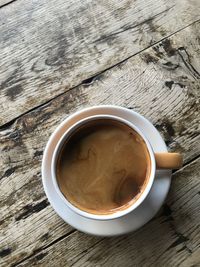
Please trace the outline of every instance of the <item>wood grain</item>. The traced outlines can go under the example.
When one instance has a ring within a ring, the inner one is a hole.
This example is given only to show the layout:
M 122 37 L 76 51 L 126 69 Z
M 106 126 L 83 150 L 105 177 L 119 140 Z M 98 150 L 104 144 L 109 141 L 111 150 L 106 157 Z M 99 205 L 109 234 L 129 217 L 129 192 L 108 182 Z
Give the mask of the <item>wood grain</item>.
M 200 165 L 200 157 L 198 159 L 173 175 L 171 190 L 167 202 L 162 209 L 156 218 L 136 232 L 123 237 L 108 238 L 100 239 L 76 232 L 65 238 L 60 242 L 44 250 L 36 256 L 34 256 L 18 266 L 71 266 L 76 267 L 80 266 L 85 267 L 92 266 L 131 266 L 143 266 L 147 267 L 154 266 L 184 266 L 191 267 L 200 265 L 200 259 L 199 255 L 200 251 L 199 245 L 200 233 L 200 194 L 200 186 L 199 173 L 198 169 Z
M 177 31 L 200 18 L 200 6 L 198 0 L 147 0 L 143 1 L 139 0 L 132 1 L 128 0 L 118 1 L 110 0 L 102 1 L 92 0 L 81 1 L 49 0 L 37 0 L 33 2 L 28 0 L 19 0 L 0 8 L 0 60 L 1 64 L 0 73 L 1 80 L 0 101 L 1 111 L 0 124 L 4 124 L 22 114 L 79 84 L 87 82 L 90 77 L 107 69 Z
M 178 151 L 183 154 L 185 163 L 192 160 L 200 154 L 199 131 L 199 98 L 200 94 L 199 87 L 199 65 L 198 56 L 200 47 L 198 38 L 199 34 L 200 23 L 196 23 L 143 52 L 116 66 L 100 75 L 96 76 L 88 82 L 69 91 L 56 98 L 45 105 L 30 112 L 0 130 L 0 145 L 1 149 L 0 158 L 0 199 L 1 227 L 0 231 L 1 241 L 0 247 L 1 265 L 6 266 L 20 262 L 34 254 L 34 262 L 48 255 L 42 255 L 44 249 L 52 246 L 66 237 L 67 243 L 81 256 L 87 248 L 84 244 L 88 243 L 88 247 L 93 246 L 98 239 L 75 233 L 71 233 L 72 229 L 59 218 L 48 204 L 42 187 L 40 169 L 42 156 L 44 147 L 50 135 L 62 120 L 75 111 L 84 107 L 99 104 L 118 104 L 137 111 L 149 118 L 162 134 L 171 151 Z M 144 242 L 163 244 L 163 251 L 178 238 L 169 222 L 165 224 L 157 234 L 158 223 L 152 222 L 146 227 L 143 235 L 140 230 L 136 235 L 136 240 Z M 182 174 L 184 182 L 178 187 L 175 182 L 173 188 L 179 192 L 173 197 L 178 197 L 180 188 L 191 193 L 191 201 L 188 194 L 180 196 L 185 204 L 190 203 L 192 212 L 198 210 L 199 206 L 195 195 L 195 201 L 191 202 L 199 185 L 195 178 L 197 174 L 193 169 L 188 167 L 189 171 Z M 136 249 L 134 233 L 131 237 L 107 240 L 103 245 L 96 246 L 97 254 L 105 251 L 105 266 L 113 259 L 110 255 L 109 247 L 120 247 L 118 256 L 124 249 L 124 261 L 130 250 L 125 247 L 130 243 L 133 249 Z M 180 202 L 175 200 L 169 203 L 179 213 L 182 208 L 182 213 L 188 212 Z M 184 260 L 188 254 L 187 250 L 183 250 L 176 261 Z M 156 262 L 154 254 L 162 259 L 161 252 L 155 250 L 152 255 L 152 261 Z M 138 262 L 144 262 L 146 251 L 138 258 Z M 170 249 L 169 249 L 163 262 L 171 259 Z M 189 174 L 196 184 L 186 183 Z M 69 256 L 70 250 L 66 255 L 65 262 L 70 260 L 74 256 Z M 138 254 L 132 254 L 129 264 L 134 259 Z M 193 236 L 193 245 L 200 241 Z M 179 224 L 180 231 L 184 235 L 184 229 Z M 186 229 L 186 235 L 190 236 L 190 231 Z M 166 236 L 163 240 L 158 240 L 162 236 Z M 94 251 L 92 263 L 95 261 Z M 95 260 L 101 262 L 100 257 Z M 175 181 L 181 181 L 178 177 Z M 153 230 L 155 236 L 151 236 Z M 196 253 L 196 247 L 192 252 Z M 106 250 L 102 250 L 104 245 Z M 58 264 L 63 264 L 60 260 Z

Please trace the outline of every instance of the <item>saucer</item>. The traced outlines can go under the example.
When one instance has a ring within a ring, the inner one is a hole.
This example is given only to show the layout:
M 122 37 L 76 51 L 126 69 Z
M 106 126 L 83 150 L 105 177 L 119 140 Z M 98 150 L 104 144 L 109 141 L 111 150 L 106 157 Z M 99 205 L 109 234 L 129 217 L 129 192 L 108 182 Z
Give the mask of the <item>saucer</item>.
M 146 119 L 141 115 L 131 110 L 121 107 L 109 105 L 104 106 L 97 106 L 84 109 L 75 113 L 67 118 L 59 125 L 50 138 L 45 149 L 42 162 L 42 179 L 45 192 L 50 203 L 59 216 L 66 222 L 76 229 L 86 233 L 101 236 L 112 236 L 124 234 L 135 230 L 139 228 L 149 221 L 157 212 L 163 204 L 169 190 L 171 179 L 171 170 L 162 170 L 156 171 L 156 176 L 154 182 L 150 191 L 143 203 L 130 213 L 120 218 L 104 221 L 99 221 L 80 216 L 73 211 L 64 204 L 54 188 L 51 173 L 51 163 L 54 150 L 59 140 L 68 128 L 81 119 L 91 116 L 101 114 L 114 115 L 122 118 L 128 120 L 141 130 L 149 141 L 155 153 L 156 152 L 167 152 L 167 148 L 161 136 L 154 126 Z

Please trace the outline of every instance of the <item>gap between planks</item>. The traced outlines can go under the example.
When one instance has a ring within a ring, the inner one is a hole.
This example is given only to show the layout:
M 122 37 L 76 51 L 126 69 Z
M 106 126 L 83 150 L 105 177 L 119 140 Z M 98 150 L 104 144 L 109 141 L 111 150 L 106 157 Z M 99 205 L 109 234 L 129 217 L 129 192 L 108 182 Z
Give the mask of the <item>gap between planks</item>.
M 18 0 L 9 0 L 9 1 L 3 4 L 0 3 L 0 8 L 2 8 Z
M 78 232 L 76 231 L 78 230 L 74 229 L 72 230 L 66 234 L 56 239 L 46 246 L 42 247 L 35 251 L 30 255 L 29 256 L 24 258 L 18 262 L 17 262 L 13 264 L 12 263 L 12 267 L 18 266 L 20 264 L 26 260 L 30 259 L 32 257 L 37 255 L 43 251 L 44 250 L 59 242 L 60 241 L 69 236 L 75 232 Z
M 111 69 L 125 62 L 131 58 L 145 51 L 163 41 L 171 37 L 181 31 L 187 28 L 196 23 L 200 22 L 200 19 L 199 19 L 195 21 L 182 28 L 163 38 L 149 46 L 130 56 L 107 68 L 84 80 L 77 85 L 71 88 L 67 91 L 67 93 L 75 89 L 82 85 L 86 84 L 90 84 L 97 76 L 102 74 Z M 14 124 L 16 120 L 22 117 L 27 114 L 28 114 L 37 109 L 46 105 L 52 101 L 56 99 L 65 94 L 66 94 L 66 92 L 64 92 L 59 94 L 47 101 L 23 113 L 9 121 L 5 123 L 0 126 L 0 131 L 6 130 Z M 15 1 L 17 0 L 12 0 Z
M 200 157 L 200 154 L 198 155 L 187 161 L 186 161 L 180 169 L 176 170 L 173 171 L 172 174 L 173 175 L 182 170 L 186 167 L 192 163 Z
M 18 266 L 25 261 L 29 259 L 38 255 L 46 249 L 50 247 L 55 244 L 59 243 L 59 242 L 73 234 L 79 230 L 73 229 L 68 233 L 54 240 L 49 244 L 46 246 L 40 248 L 27 257 L 24 258 L 18 262 L 17 262 L 13 264 L 12 263 L 12 267 L 16 267 Z M 173 172 L 172 174 L 172 178 L 173 180 L 173 175 L 181 171 L 194 162 L 200 158 L 200 154 L 199 154 L 184 164 L 183 165 L 180 169 Z M 93 246 L 100 242 L 105 238 L 103 236 L 102 239 L 99 241 L 95 242 L 95 244 L 93 244 Z M 155 219 L 155 216 L 154 217 Z

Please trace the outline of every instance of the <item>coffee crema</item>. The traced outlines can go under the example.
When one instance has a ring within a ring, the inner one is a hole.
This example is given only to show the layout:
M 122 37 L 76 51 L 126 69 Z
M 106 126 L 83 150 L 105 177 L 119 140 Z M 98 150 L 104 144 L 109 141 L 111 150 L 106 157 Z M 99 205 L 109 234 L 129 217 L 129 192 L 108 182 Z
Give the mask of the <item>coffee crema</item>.
M 72 136 L 67 139 L 60 152 L 57 160 L 56 173 L 58 185 L 62 193 L 69 202 L 81 210 L 94 214 L 102 215 L 109 214 L 125 209 L 134 203 L 141 195 L 145 188 L 150 176 L 151 162 L 149 153 L 145 143 L 141 136 L 134 130 L 122 123 L 109 120 L 98 120 L 100 121 L 90 122 L 75 131 Z

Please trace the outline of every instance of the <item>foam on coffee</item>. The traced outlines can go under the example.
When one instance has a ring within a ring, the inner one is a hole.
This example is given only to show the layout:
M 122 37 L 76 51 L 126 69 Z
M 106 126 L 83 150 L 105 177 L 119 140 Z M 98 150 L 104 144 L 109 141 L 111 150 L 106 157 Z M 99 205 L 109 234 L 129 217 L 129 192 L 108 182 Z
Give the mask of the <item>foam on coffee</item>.
M 133 129 L 119 122 L 107 120 L 100 120 L 97 122 L 91 122 L 77 130 L 66 142 L 61 151 L 58 158 L 56 172 L 58 184 L 61 191 L 68 201 L 80 209 L 93 214 L 110 214 L 126 208 L 134 203 L 141 195 L 145 188 L 149 178 L 151 165 L 149 153 L 144 141 Z

